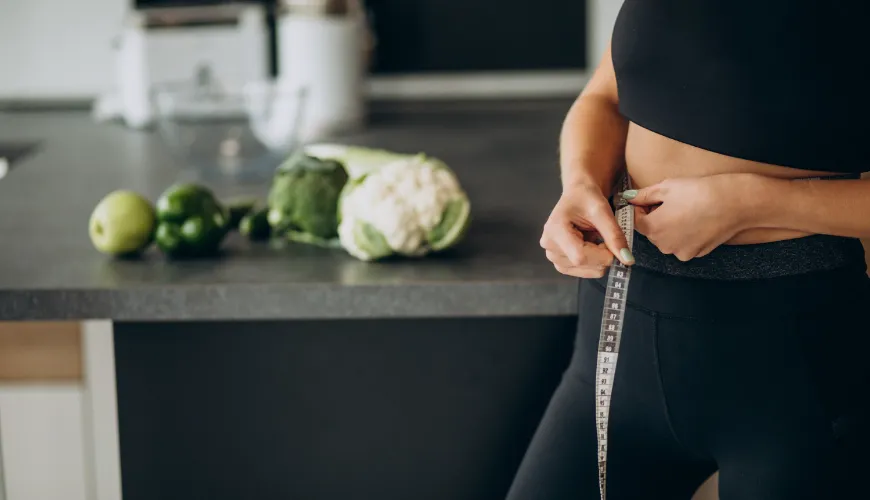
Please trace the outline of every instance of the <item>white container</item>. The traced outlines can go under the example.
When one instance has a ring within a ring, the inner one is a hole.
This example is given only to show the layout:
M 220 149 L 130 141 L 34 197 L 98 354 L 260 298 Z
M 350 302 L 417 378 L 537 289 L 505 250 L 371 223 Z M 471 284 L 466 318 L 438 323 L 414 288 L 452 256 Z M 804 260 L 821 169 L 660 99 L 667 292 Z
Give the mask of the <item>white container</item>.
M 198 72 L 205 68 L 221 82 L 238 88 L 248 82 L 265 79 L 268 74 L 266 12 L 262 6 L 228 4 L 219 6 L 155 9 L 131 12 L 119 40 L 116 71 L 121 114 L 127 125 L 136 128 L 147 126 L 153 122 L 154 114 L 150 93 L 155 84 L 193 80 Z
M 282 86 L 292 89 L 305 88 L 307 96 L 301 118 L 300 139 L 304 141 L 320 140 L 338 134 L 353 131 L 363 127 L 366 117 L 365 91 L 364 87 L 367 68 L 368 33 L 366 20 L 360 9 L 349 7 L 338 12 L 322 11 L 315 9 L 294 8 L 294 2 L 288 0 L 277 22 L 278 79 Z

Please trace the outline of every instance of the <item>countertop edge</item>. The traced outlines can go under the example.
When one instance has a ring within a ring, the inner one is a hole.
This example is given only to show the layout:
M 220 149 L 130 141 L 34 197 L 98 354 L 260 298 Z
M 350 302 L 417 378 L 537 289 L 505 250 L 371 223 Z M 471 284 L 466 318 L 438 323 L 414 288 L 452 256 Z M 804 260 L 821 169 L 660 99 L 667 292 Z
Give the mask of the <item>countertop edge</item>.
M 577 313 L 577 284 L 567 280 L 563 282 L 470 283 L 340 286 L 325 285 L 291 286 L 255 284 L 249 285 L 212 285 L 76 290 L 0 290 L 0 321 L 76 320 L 107 319 L 115 321 L 222 321 L 329 320 L 417 318 L 568 316 Z

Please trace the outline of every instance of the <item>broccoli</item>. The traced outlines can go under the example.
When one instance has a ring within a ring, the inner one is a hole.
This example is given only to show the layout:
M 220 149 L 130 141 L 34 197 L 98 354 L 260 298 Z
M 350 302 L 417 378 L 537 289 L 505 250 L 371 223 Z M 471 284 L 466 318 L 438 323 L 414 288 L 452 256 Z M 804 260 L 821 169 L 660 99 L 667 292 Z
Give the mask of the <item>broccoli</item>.
M 331 159 L 320 159 L 297 152 L 277 168 L 267 199 L 269 224 L 275 234 L 285 235 L 293 239 L 310 241 L 315 240 L 326 241 L 337 237 L 338 219 L 337 206 L 339 196 L 348 179 L 347 172 L 341 163 Z

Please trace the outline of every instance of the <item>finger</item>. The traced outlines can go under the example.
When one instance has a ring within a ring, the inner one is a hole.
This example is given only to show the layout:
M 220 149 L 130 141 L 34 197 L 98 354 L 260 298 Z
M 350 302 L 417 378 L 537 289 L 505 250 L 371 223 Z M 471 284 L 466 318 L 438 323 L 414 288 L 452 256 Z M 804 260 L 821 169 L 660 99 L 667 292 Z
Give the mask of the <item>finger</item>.
M 590 221 L 595 227 L 601 235 L 607 248 L 610 250 L 611 254 L 617 258 L 625 265 L 632 265 L 634 262 L 634 258 L 628 246 L 625 235 L 619 226 L 613 213 L 608 209 L 602 208 L 589 216 Z
M 694 258 L 700 258 L 710 254 L 721 245 L 714 242 L 710 242 L 698 250 L 695 254 Z
M 597 245 L 605 242 L 600 233 L 596 231 L 591 231 L 589 232 L 584 232 L 583 236 L 585 241 Z
M 580 266 L 576 266 L 565 256 L 557 252 L 547 250 L 546 255 L 547 259 L 555 265 L 558 265 L 566 268 L 571 267 L 587 267 L 596 269 L 599 268 L 605 268 L 609 266 L 609 262 L 605 263 L 591 263 Z M 605 254 L 605 258 L 612 260 L 612 255 L 605 248 L 603 252 Z M 584 252 L 587 250 L 584 247 Z M 589 260 L 595 259 L 594 257 Z
M 554 223 L 545 227 L 544 232 L 540 240 L 540 245 L 542 249 L 560 253 L 565 256 L 565 252 L 562 250 L 559 238 L 553 235 L 563 230 L 561 227 L 554 229 L 555 225 Z M 577 230 L 576 236 L 580 239 L 581 243 L 585 240 L 585 236 Z
M 573 265 L 568 258 L 564 255 L 560 253 L 555 251 L 547 250 L 545 253 L 548 260 L 555 265 L 558 265 L 564 267 L 573 267 Z
M 583 229 L 576 224 L 572 222 L 570 225 L 573 230 L 579 232 L 582 236 L 583 240 L 587 242 L 591 242 L 596 244 L 602 242 L 603 240 L 600 234 L 594 228 L 589 230 Z
M 583 248 L 583 253 L 585 260 L 585 265 L 602 266 L 609 267 L 612 263 L 614 259 L 614 256 L 605 243 L 595 244 L 589 242 L 585 242 Z
M 585 265 L 587 263 L 584 254 L 584 242 L 582 234 L 578 231 L 569 223 L 569 224 L 555 226 L 548 234 L 549 237 L 555 245 L 554 247 L 547 247 L 547 249 L 564 255 L 573 266 Z
M 609 269 L 605 266 L 590 265 L 578 266 L 571 266 L 570 264 L 560 263 L 553 263 L 554 267 L 566 274 L 575 275 L 582 274 L 585 276 L 591 274 L 601 276 Z
M 542 240 L 542 245 L 546 251 L 550 252 L 548 258 L 552 255 L 559 255 L 567 265 L 572 267 L 589 265 L 596 266 L 610 266 L 614 256 L 604 246 L 585 241 L 584 236 L 571 225 L 571 229 L 550 229 Z M 576 252 L 574 256 L 570 254 Z
M 540 247 L 546 250 L 551 250 L 556 251 L 560 250 L 558 245 L 549 235 L 550 230 L 546 229 L 539 242 Z
M 615 258 L 612 252 L 610 251 L 605 242 L 601 242 L 595 245 L 596 255 L 599 255 L 601 260 L 597 263 L 605 265 L 608 268 L 612 263 Z
M 712 246 L 711 246 L 704 248 L 698 252 L 695 258 L 698 258 L 703 257 L 711 253 L 716 247 Z
M 638 206 L 634 207 L 635 228 L 638 232 L 646 236 L 648 236 L 649 231 L 648 212 L 646 211 L 646 207 Z
M 679 251 L 673 254 L 676 258 L 682 262 L 687 262 L 691 260 L 696 257 L 696 252 L 691 250 L 685 250 L 683 251 Z
M 651 240 L 660 235 L 661 225 L 662 213 L 657 210 L 648 210 L 648 207 L 643 207 L 635 206 L 635 229 L 646 237 Z
M 669 255 L 674 253 L 669 244 L 664 243 L 669 240 L 666 234 L 662 235 L 661 227 L 658 221 L 657 213 L 644 213 L 642 207 L 635 207 L 635 229 L 654 245 L 662 254 Z
M 666 190 L 661 183 L 638 190 L 626 190 L 619 195 L 630 204 L 638 206 L 644 206 L 655 205 L 663 203 Z
M 600 278 L 604 276 L 606 268 L 599 266 L 590 266 L 566 267 L 555 265 L 555 269 L 562 274 L 579 278 L 585 278 L 589 279 Z

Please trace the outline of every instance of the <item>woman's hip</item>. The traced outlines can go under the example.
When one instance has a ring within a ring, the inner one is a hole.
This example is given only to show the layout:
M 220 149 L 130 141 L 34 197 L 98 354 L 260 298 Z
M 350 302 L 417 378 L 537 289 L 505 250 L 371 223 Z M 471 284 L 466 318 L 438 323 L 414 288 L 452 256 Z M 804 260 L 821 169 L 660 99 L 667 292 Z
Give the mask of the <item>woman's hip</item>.
M 671 369 L 689 377 L 696 366 L 738 367 L 742 364 L 783 362 L 780 368 L 804 366 L 806 360 L 811 360 L 817 374 L 844 364 L 854 367 L 870 366 L 859 359 L 870 351 L 870 335 L 865 308 L 870 307 L 870 278 L 860 268 L 846 267 L 767 279 L 726 281 L 673 276 L 634 266 L 625 290 L 626 304 L 622 323 L 620 358 Z M 590 382 L 594 381 L 607 281 L 606 277 L 580 280 L 578 303 L 578 327 L 572 371 Z M 629 373 L 635 369 L 625 365 L 624 370 Z M 730 368 L 720 375 L 727 377 Z
M 789 439 L 812 439 L 819 449 L 834 446 L 835 428 L 843 423 L 866 434 L 870 428 L 870 399 L 865 388 L 870 386 L 870 366 L 863 360 L 870 351 L 870 329 L 865 324 L 863 308 L 869 306 L 868 276 L 845 268 L 763 280 L 725 282 L 670 276 L 637 267 L 630 278 L 614 393 L 624 408 L 631 407 L 639 396 L 657 398 L 680 443 L 695 455 L 718 459 L 732 452 L 736 440 L 768 435 L 785 435 Z M 592 384 L 606 279 L 580 282 L 580 314 L 576 348 L 571 371 Z M 857 434 L 845 438 L 844 443 L 855 442 Z

